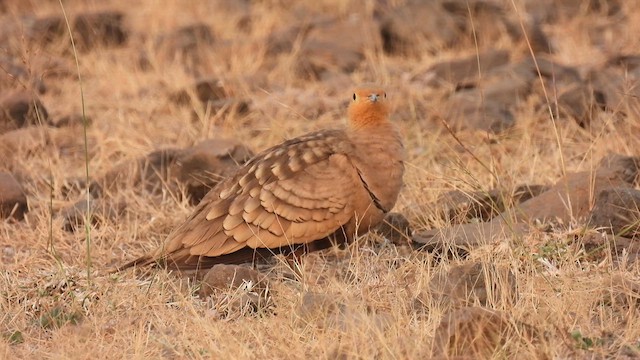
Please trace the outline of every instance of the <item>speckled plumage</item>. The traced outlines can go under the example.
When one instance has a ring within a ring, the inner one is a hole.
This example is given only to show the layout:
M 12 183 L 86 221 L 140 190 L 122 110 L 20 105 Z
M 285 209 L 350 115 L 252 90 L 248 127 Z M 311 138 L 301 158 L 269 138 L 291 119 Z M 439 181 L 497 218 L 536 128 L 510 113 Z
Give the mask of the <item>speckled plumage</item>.
M 389 111 L 386 101 L 386 93 L 380 88 L 360 88 L 355 91 L 349 109 L 349 124 L 346 129 L 318 131 L 289 140 L 263 151 L 238 170 L 235 175 L 218 185 L 208 193 L 187 220 L 170 234 L 162 247 L 154 252 L 122 266 L 120 270 L 130 267 L 161 263 L 170 268 L 183 269 L 204 269 L 219 263 L 238 263 L 247 262 L 276 253 L 288 253 L 301 246 L 307 251 L 328 247 L 332 238 L 347 242 L 356 234 L 363 234 L 381 221 L 386 213 L 394 206 L 402 184 L 404 150 L 399 134 L 388 118 Z

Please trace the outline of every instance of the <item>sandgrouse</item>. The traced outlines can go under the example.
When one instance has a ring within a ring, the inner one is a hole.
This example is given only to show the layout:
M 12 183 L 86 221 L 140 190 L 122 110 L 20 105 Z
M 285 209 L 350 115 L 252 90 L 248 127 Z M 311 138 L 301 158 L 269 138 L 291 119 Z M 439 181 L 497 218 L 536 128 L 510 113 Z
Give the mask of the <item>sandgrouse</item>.
M 261 152 L 207 194 L 187 220 L 172 232 L 161 247 L 154 252 L 123 265 L 118 269 L 159 263 L 170 269 L 187 270 L 207 269 L 218 263 L 234 264 L 249 262 L 275 254 L 318 250 L 350 240 L 357 234 L 362 234 L 381 222 L 386 213 L 394 206 L 401 188 L 404 169 L 404 151 L 400 135 L 388 118 L 389 110 L 385 90 L 375 87 L 355 89 L 348 111 L 348 125 L 346 129 L 318 131 L 289 140 Z

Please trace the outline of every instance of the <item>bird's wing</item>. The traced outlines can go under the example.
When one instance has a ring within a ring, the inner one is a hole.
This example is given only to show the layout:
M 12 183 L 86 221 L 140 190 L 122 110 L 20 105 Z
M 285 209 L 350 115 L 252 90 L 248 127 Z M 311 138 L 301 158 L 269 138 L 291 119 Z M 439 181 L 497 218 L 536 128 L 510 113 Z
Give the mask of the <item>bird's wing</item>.
M 353 198 L 358 190 L 358 175 L 349 158 L 349 154 L 352 149 L 350 143 L 342 132 L 326 131 L 312 134 L 286 142 L 261 153 L 240 169 L 234 177 L 216 187 L 205 197 L 190 218 L 170 235 L 164 247 L 153 256 L 155 260 L 163 260 L 176 263 L 191 262 L 202 257 L 214 257 L 229 254 L 246 247 L 255 249 L 264 248 L 276 248 L 293 244 L 303 244 L 329 236 L 354 217 Z

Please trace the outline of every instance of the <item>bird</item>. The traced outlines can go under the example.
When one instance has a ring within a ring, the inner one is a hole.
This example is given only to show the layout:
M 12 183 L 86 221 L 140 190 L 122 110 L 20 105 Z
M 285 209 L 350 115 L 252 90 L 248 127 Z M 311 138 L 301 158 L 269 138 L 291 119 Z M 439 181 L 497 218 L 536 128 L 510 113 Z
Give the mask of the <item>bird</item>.
M 172 231 L 158 249 L 118 267 L 116 271 L 155 264 L 177 271 L 208 269 L 217 264 L 239 264 L 253 262 L 278 254 L 302 254 L 350 242 L 381 222 L 386 214 L 394 207 L 403 185 L 404 162 L 405 152 L 401 136 L 395 124 L 390 121 L 390 109 L 385 90 L 378 86 L 365 86 L 354 89 L 348 108 L 347 125 L 341 129 L 321 130 L 287 140 L 257 154 L 232 175 L 209 191 L 186 220 Z

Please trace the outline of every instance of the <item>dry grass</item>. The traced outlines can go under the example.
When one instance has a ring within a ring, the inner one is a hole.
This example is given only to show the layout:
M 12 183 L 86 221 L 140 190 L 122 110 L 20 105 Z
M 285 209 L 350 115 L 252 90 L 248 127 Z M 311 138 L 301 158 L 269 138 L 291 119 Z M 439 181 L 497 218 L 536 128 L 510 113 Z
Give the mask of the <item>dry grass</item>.
M 428 300 L 429 280 L 438 272 L 465 261 L 478 260 L 507 266 L 513 270 L 519 295 L 516 304 L 497 300 L 488 307 L 507 312 L 514 320 L 535 326 L 548 334 L 548 341 L 531 345 L 520 332 L 504 334 L 506 345 L 495 357 L 511 356 L 517 347 L 520 358 L 612 357 L 640 355 L 640 308 L 636 294 L 621 279 L 638 281 L 639 266 L 606 256 L 593 258 L 572 241 L 577 230 L 570 225 L 547 235 L 534 234 L 515 243 L 483 247 L 470 253 L 470 260 L 456 259 L 437 262 L 431 255 L 398 248 L 371 234 L 343 251 L 334 250 L 308 256 L 296 276 L 282 264 L 269 269 L 271 284 L 268 299 L 257 309 L 225 309 L 226 298 L 200 299 L 197 295 L 198 284 L 161 271 L 105 275 L 105 268 L 155 248 L 172 228 L 186 218 L 191 206 L 170 192 L 156 199 L 132 191 L 107 195 L 127 199 L 128 211 L 107 226 L 91 228 L 91 278 L 86 275 L 87 253 L 85 233 L 68 234 L 53 212 L 74 202 L 61 194 L 65 179 L 85 176 L 82 127 L 60 130 L 55 143 L 17 154 L 22 172 L 35 181 L 28 183 L 30 211 L 25 222 L 0 222 L 0 246 L 3 250 L 0 272 L 0 358 L 334 358 L 338 355 L 359 358 L 424 358 L 430 355 L 435 330 L 447 306 Z M 241 34 L 231 25 L 235 19 L 216 10 L 212 2 L 134 2 L 115 0 L 104 2 L 64 2 L 68 14 L 106 8 L 124 10 L 132 33 L 146 36 L 132 38 L 128 47 L 112 49 L 101 48 L 78 55 L 87 114 L 94 122 L 87 130 L 91 177 L 104 172 L 120 161 L 135 159 L 163 146 L 188 146 L 211 136 L 236 137 L 257 150 L 310 130 L 341 125 L 349 92 L 344 86 L 377 79 L 387 84 L 396 110 L 409 109 L 399 122 L 408 152 L 406 183 L 395 210 L 404 213 L 417 229 L 426 228 L 434 215 L 426 205 L 448 189 L 482 190 L 528 183 L 551 183 L 568 170 L 592 169 L 599 159 L 610 151 L 635 156 L 640 145 L 638 118 L 620 122 L 608 114 L 599 130 L 589 131 L 562 117 L 550 122 L 548 111 L 521 104 L 515 129 L 501 136 L 465 131 L 457 135 L 467 148 L 497 174 L 496 179 L 455 141 L 439 123 L 421 118 L 416 105 L 436 113 L 438 104 L 430 100 L 431 92 L 416 81 L 405 81 L 434 62 L 470 51 L 449 50 L 419 58 L 388 58 L 378 49 L 370 49 L 361 68 L 336 82 L 310 82 L 297 79 L 289 69 L 296 53 L 280 55 L 278 64 L 265 71 L 264 35 L 292 19 L 281 1 L 255 1 L 256 19 L 250 32 Z M 218 37 L 234 44 L 224 53 L 210 53 L 208 72 L 228 82 L 240 98 L 252 99 L 252 110 L 247 116 L 201 117 L 192 122 L 190 110 L 167 102 L 165 94 L 192 81 L 179 62 L 162 63 L 146 73 L 136 67 L 139 48 L 150 48 L 154 36 L 195 20 L 210 24 Z M 602 61 L 603 53 L 588 43 L 586 29 L 594 19 L 578 17 L 547 29 L 558 42 L 558 60 L 571 65 Z M 349 309 L 340 325 L 302 318 L 298 310 L 304 291 L 331 294 Z M 60 78 L 42 98 L 53 115 L 81 111 L 78 78 Z M 27 66 L 45 52 L 16 37 L 7 46 L 21 54 Z M 309 5 L 334 14 L 347 14 L 356 2 L 324 0 Z M 61 13 L 58 2 L 44 2 L 34 7 L 38 15 Z M 637 35 L 618 40 L 619 50 L 630 52 L 640 45 Z M 303 115 L 314 108 L 325 109 L 316 119 Z M 640 20 L 640 8 L 631 14 Z M 497 45 L 511 46 L 506 39 Z M 20 12 L 4 16 L 16 18 Z

